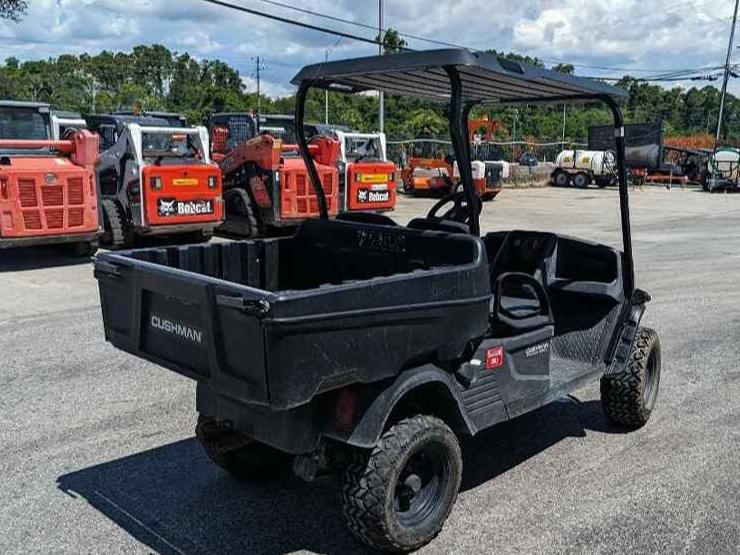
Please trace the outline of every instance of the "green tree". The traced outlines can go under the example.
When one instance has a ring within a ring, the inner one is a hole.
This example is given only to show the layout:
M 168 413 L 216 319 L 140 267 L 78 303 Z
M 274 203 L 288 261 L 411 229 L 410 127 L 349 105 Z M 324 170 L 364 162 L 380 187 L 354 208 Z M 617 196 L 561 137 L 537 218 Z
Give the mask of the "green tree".
M 407 41 L 400 36 L 399 32 L 389 27 L 382 35 L 383 52 L 387 55 L 402 52 L 408 46 Z M 377 34 L 375 38 L 376 42 L 381 42 L 381 34 Z

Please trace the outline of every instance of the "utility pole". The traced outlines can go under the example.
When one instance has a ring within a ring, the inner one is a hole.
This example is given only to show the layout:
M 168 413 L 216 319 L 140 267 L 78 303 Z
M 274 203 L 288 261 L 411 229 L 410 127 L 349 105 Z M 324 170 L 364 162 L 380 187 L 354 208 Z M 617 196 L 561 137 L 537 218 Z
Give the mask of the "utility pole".
M 378 30 L 379 40 L 378 51 L 379 55 L 383 55 L 383 45 L 384 41 L 383 28 L 383 0 L 378 0 L 379 20 Z M 381 90 L 379 93 L 379 130 L 382 134 L 384 131 L 384 94 Z
M 565 150 L 565 145 L 566 123 L 566 104 L 564 104 L 563 107 L 563 114 L 562 135 L 562 139 L 561 150 Z
M 325 89 L 325 124 L 328 125 L 329 123 L 329 100 L 328 89 Z M 325 62 L 328 62 L 329 56 L 329 50 L 328 48 L 325 52 Z
M 727 52 L 721 96 L 715 144 L 719 142 L 722 126 L 724 105 L 727 87 L 730 74 L 730 62 L 734 39 L 735 29 L 737 21 L 738 9 L 740 4 L 740 0 L 736 0 L 735 3 L 734 12 Z
M 255 73 L 257 89 L 257 116 L 261 115 L 261 100 L 260 96 L 261 84 L 261 74 L 263 69 L 262 65 L 265 61 L 259 55 L 252 59 L 254 59 L 256 63 L 256 73 Z

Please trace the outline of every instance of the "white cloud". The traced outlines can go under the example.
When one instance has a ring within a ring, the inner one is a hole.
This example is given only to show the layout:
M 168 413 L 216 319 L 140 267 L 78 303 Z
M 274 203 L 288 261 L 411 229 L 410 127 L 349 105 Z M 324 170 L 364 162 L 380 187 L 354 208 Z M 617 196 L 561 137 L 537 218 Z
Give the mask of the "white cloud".
M 597 1 L 569 0 L 453 0 L 446 1 L 406 0 L 386 2 L 386 25 L 408 33 L 480 49 L 513 50 L 554 62 L 564 61 L 577 64 L 577 73 L 585 75 L 613 75 L 627 72 L 609 68 L 664 69 L 712 66 L 723 64 L 732 4 L 715 0 L 603 0 Z M 126 50 L 138 44 L 160 43 L 177 52 L 187 51 L 198 58 L 218 58 L 236 67 L 249 82 L 254 69 L 252 57 L 260 55 L 266 62 L 264 89 L 270 94 L 289 94 L 293 89 L 288 82 L 302 65 L 323 60 L 328 48 L 332 59 L 374 54 L 375 46 L 332 36 L 207 4 L 199 0 L 32 0 L 29 15 L 19 24 L 0 21 L 0 59 L 13 55 L 26 60 L 68 53 Z M 377 22 L 377 2 L 368 0 L 290 0 L 294 6 L 376 26 Z M 373 38 L 376 31 L 317 18 L 255 0 L 233 0 L 246 6 L 289 18 Z M 411 47 L 420 49 L 440 46 L 408 38 Z

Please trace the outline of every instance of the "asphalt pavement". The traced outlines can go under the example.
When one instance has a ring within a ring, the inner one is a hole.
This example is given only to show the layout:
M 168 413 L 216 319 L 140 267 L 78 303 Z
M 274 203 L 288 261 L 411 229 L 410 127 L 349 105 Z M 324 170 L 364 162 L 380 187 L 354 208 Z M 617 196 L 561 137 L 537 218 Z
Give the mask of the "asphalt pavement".
M 457 503 L 442 533 L 423 553 L 740 553 L 740 208 L 740 195 L 711 195 L 692 190 L 652 189 L 632 192 L 633 230 L 638 286 L 653 294 L 644 323 L 659 331 L 663 349 L 663 372 L 657 407 L 647 427 L 627 434 L 608 423 L 600 408 L 597 384 L 465 442 L 464 484 Z M 193 381 L 118 351 L 104 342 L 97 289 L 90 263 L 61 256 L 54 248 L 0 251 L 0 480 L 0 553 L 11 553 L 350 553 L 363 551 L 344 528 L 331 479 L 307 484 L 297 479 L 265 486 L 238 483 L 209 463 L 192 436 L 196 418 Z M 483 229 L 550 229 L 616 245 L 620 242 L 617 195 L 613 190 L 507 189 L 484 209 Z M 427 211 L 433 200 L 403 198 L 395 215 L 400 222 Z

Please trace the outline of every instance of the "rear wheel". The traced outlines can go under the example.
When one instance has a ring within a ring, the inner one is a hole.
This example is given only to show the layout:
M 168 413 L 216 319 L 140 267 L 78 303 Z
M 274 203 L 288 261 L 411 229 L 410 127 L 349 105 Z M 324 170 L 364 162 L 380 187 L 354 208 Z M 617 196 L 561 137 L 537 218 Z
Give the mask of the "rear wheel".
M 455 435 L 444 422 L 435 417 L 418 415 L 401 421 L 390 428 L 381 438 L 371 452 L 355 453 L 355 458 L 344 471 L 341 483 L 341 497 L 346 523 L 355 536 L 374 549 L 398 552 L 407 552 L 417 549 L 431 541 L 441 530 L 455 502 L 460 484 L 462 469 L 461 451 Z
M 196 428 L 196 437 L 210 460 L 235 478 L 242 481 L 268 481 L 289 475 L 292 459 L 290 455 L 253 440 L 210 417 L 199 416 Z
M 657 332 L 648 328 L 639 328 L 630 357 L 625 367 L 620 373 L 603 377 L 601 381 L 601 399 L 603 408 L 607 416 L 615 423 L 630 428 L 639 428 L 647 422 L 655 405 L 659 388 L 661 369 L 661 351 L 660 342 Z
M 570 185 L 570 176 L 567 172 L 563 171 L 557 171 L 553 177 L 553 182 L 555 186 L 562 187 L 566 187 Z
M 584 172 L 580 172 L 573 176 L 572 181 L 573 185 L 577 188 L 581 188 L 582 189 L 587 187 L 591 180 L 589 176 Z

